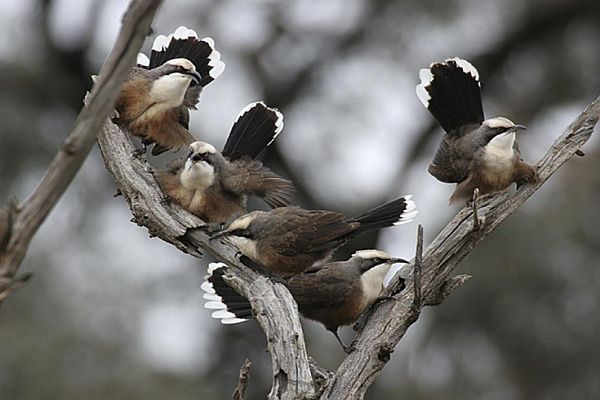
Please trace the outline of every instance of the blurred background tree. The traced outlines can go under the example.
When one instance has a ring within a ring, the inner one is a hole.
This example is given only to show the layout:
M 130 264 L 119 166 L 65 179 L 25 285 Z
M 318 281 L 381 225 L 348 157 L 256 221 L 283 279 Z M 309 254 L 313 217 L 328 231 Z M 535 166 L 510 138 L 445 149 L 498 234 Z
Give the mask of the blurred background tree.
M 423 224 L 430 240 L 458 209 L 446 205 L 452 187 L 438 183 L 425 171 L 442 133 L 414 96 L 418 68 L 455 55 L 471 60 L 480 70 L 486 115 L 506 115 L 530 128 L 520 139 L 524 159 L 534 163 L 580 110 L 598 94 L 600 86 L 600 4 L 595 0 L 450 0 L 446 1 L 338 0 L 181 0 L 165 2 L 154 24 L 155 33 L 169 33 L 182 24 L 214 38 L 228 69 L 202 93 L 199 110 L 192 113 L 191 130 L 200 138 L 221 146 L 240 108 L 260 98 L 284 111 L 286 127 L 265 161 L 277 171 L 294 179 L 300 190 L 298 200 L 306 207 L 333 208 L 350 214 L 400 194 L 413 193 L 421 212 L 416 222 Z M 252 322 L 233 327 L 219 326 L 204 309 L 199 287 L 206 265 L 161 242 L 130 222 L 130 213 L 123 199 L 111 197 L 115 188 L 95 149 L 68 191 L 34 240 L 22 270 L 35 272 L 30 285 L 7 300 L 0 311 L 0 399 L 228 399 L 235 386 L 239 367 L 247 356 L 254 362 L 249 397 L 263 399 L 270 386 L 270 367 L 261 330 Z M 531 399 L 600 398 L 600 317 L 596 310 L 600 305 L 600 171 L 598 138 L 594 136 L 585 149 L 587 157 L 571 161 L 534 197 L 466 259 L 461 269 L 475 277 L 441 306 L 427 309 L 399 345 L 367 399 Z M 22 200 L 37 183 L 78 112 L 91 74 L 97 72 L 117 33 L 126 0 L 2 0 L 0 12 L 0 202 L 14 195 Z M 413 255 L 415 224 L 360 238 L 337 256 L 343 258 L 356 249 L 376 246 L 401 257 Z M 326 368 L 335 368 L 344 355 L 322 326 L 304 321 L 309 351 Z

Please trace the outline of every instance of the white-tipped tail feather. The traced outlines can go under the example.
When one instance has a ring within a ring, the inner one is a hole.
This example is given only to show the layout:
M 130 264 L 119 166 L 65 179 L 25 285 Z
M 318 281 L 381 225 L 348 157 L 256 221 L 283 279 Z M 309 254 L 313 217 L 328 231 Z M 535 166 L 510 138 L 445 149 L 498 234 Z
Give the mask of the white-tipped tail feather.
M 201 40 L 206 43 L 207 43 L 212 50 L 211 54 L 209 56 L 209 60 L 208 65 L 213 68 L 209 71 L 209 75 L 214 79 L 220 76 L 224 71 L 225 67 L 225 63 L 220 60 L 221 53 L 216 50 L 214 40 L 210 37 L 206 37 Z
M 420 83 L 416 87 L 416 92 L 417 96 L 423 105 L 428 109 L 431 98 L 431 96 L 427 89 L 430 86 L 434 79 L 431 69 L 436 63 L 432 63 L 429 68 L 424 68 L 419 70 L 419 75 Z M 453 57 L 445 60 L 442 64 L 446 64 L 450 61 L 453 61 L 464 73 L 472 76 L 477 82 L 480 87 L 479 74 L 476 68 L 468 61 L 457 57 Z
M 462 59 L 458 57 L 456 57 L 445 60 L 445 64 L 449 61 L 454 61 L 456 64 L 458 66 L 466 73 L 471 75 L 478 83 L 480 86 L 479 79 L 479 74 L 477 70 L 471 63 L 466 60 Z
M 399 225 L 407 223 L 412 222 L 418 213 L 415 201 L 411 200 L 412 195 L 406 195 L 404 197 L 406 204 L 406 208 L 399 218 L 393 225 Z
M 431 97 L 429 93 L 425 88 L 430 85 L 433 80 L 433 75 L 429 69 L 420 69 L 419 72 L 420 84 L 416 86 L 416 92 L 417 96 L 423 105 L 428 108 Z
M 198 39 L 198 35 L 195 31 L 184 26 L 180 26 L 171 34 L 167 36 L 163 35 L 158 35 L 153 42 L 152 50 L 156 52 L 165 52 L 173 40 L 184 40 L 191 38 Z M 225 63 L 220 60 L 221 55 L 215 48 L 215 41 L 210 37 L 206 37 L 198 41 L 206 43 L 211 50 L 210 54 L 208 56 L 208 65 L 210 68 L 208 75 L 214 80 L 222 74 L 225 68 Z M 145 63 L 141 63 L 138 57 L 138 65 L 146 67 L 150 65 L 150 60 Z M 185 53 L 180 56 L 185 58 Z M 146 56 L 142 54 L 146 60 Z M 152 66 L 156 67 L 157 65 Z
M 181 26 L 177 28 L 173 34 L 173 37 L 176 39 L 182 40 L 186 39 L 190 37 L 198 38 L 197 34 L 195 31 L 184 26 Z
M 162 51 L 167 48 L 170 41 L 170 40 L 167 36 L 163 35 L 158 35 L 155 39 L 152 46 L 152 50 L 158 51 Z
M 235 122 L 236 122 L 245 114 L 259 104 L 275 114 L 276 116 L 274 136 L 269 143 L 269 146 L 282 131 L 284 126 L 284 120 L 283 115 L 277 108 L 269 107 L 262 101 L 255 101 L 257 102 L 250 103 L 243 108 L 238 115 Z
M 244 300 L 245 299 L 230 288 L 220 279 L 216 289 L 211 280 L 214 279 L 213 275 L 219 270 L 225 271 L 227 267 L 224 263 L 210 263 L 207 272 L 209 273 L 203 278 L 205 279 L 201 285 L 201 289 L 205 292 L 203 296 L 206 301 L 204 307 L 210 310 L 216 310 L 211 313 L 211 317 L 219 320 L 223 324 L 235 324 L 247 321 L 248 318 L 239 317 L 234 311 L 230 311 L 226 303 L 226 299 L 231 297 L 224 293 L 225 299 L 218 293 L 218 290 L 230 293 L 235 297 L 238 297 Z M 247 315 L 250 311 L 245 309 L 242 311 L 243 315 Z
M 145 68 L 149 67 L 150 61 L 148 57 L 143 53 L 139 52 L 137 56 L 137 61 L 136 61 L 138 66 L 145 67 Z

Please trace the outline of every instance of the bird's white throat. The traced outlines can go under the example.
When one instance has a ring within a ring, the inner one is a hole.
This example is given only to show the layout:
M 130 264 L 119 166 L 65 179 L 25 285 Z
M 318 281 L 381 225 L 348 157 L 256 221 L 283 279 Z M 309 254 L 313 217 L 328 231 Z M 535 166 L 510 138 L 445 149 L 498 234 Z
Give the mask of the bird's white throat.
M 203 161 L 195 162 L 188 159 L 185 164 L 180 176 L 180 181 L 183 186 L 188 189 L 199 190 L 204 190 L 213 184 L 215 179 L 214 167 Z

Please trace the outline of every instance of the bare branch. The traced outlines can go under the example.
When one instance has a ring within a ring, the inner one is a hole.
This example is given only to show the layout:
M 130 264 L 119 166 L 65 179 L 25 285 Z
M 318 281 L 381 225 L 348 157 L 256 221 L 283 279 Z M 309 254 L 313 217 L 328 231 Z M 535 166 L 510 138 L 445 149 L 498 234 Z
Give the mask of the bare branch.
M 422 271 L 423 247 L 423 226 L 419 224 L 418 227 L 416 251 L 414 262 L 413 285 L 414 294 L 413 295 L 413 305 L 416 311 L 420 311 L 422 304 L 422 295 L 421 297 L 422 290 L 421 283 Z
M 600 116 L 600 96 L 585 109 L 556 141 L 537 165 L 538 181 L 523 186 L 512 196 L 507 192 L 489 198 L 478 207 L 479 212 L 485 216 L 479 231 L 472 230 L 473 210 L 470 206 L 463 208 L 429 245 L 423 257 L 422 290 L 424 304 L 436 304 L 465 281 L 465 277 L 460 277 L 454 281 L 448 278 L 457 265 L 469 252 L 522 204 L 562 165 L 576 154 L 584 143 L 589 139 Z M 358 334 L 355 351 L 344 360 L 337 370 L 335 379 L 322 397 L 328 399 L 361 399 L 389 358 L 384 355 L 395 346 L 416 319 L 413 307 L 414 293 L 405 290 L 399 294 L 396 302 L 388 302 L 377 309 Z M 414 264 L 410 264 L 403 271 L 409 275 L 406 280 L 406 287 L 412 287 L 414 279 L 413 274 Z M 393 292 L 398 281 L 394 279 L 388 291 Z
M 24 257 L 33 236 L 72 181 L 92 147 L 96 135 L 109 114 L 113 110 L 120 86 L 125 79 L 148 32 L 155 12 L 161 2 L 160 0 L 133 0 L 124 16 L 121 32 L 107 60 L 101 70 L 99 80 L 92 90 L 88 104 L 82 108 L 71 130 L 65 139 L 35 191 L 21 204 L 8 213 L 12 218 L 7 226 L 9 234 L 2 239 L 7 243 L 4 249 L 0 249 L 0 302 L 6 295 L 1 294 L 10 288 L 16 273 Z
M 233 400 L 246 400 L 246 390 L 249 378 L 250 370 L 252 363 L 246 358 L 240 370 L 239 379 L 238 385 L 235 390 L 233 394 Z
M 227 282 L 250 300 L 257 321 L 265 333 L 273 367 L 273 384 L 269 399 L 294 399 L 314 395 L 314 386 L 310 371 L 303 334 L 300 323 L 296 304 L 286 287 L 282 284 L 273 282 L 242 264 L 236 256 L 237 250 L 224 240 L 210 242 L 205 223 L 180 207 L 163 202 L 164 195 L 156 183 L 147 162 L 131 156 L 134 148 L 126 134 L 108 120 L 98 138 L 98 144 L 107 168 L 113 177 L 121 194 L 127 199 L 134 217 L 133 221 L 148 228 L 150 236 L 156 236 L 186 252 L 201 259 L 203 250 L 209 252 L 214 258 L 227 264 L 228 268 Z

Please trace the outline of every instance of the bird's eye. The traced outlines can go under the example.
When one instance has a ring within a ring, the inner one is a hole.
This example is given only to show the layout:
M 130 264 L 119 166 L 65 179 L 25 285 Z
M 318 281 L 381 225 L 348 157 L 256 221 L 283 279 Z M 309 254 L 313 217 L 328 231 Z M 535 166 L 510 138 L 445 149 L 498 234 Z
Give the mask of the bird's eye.
M 205 153 L 201 154 L 197 153 L 199 154 L 195 154 L 192 156 L 192 160 L 197 162 L 198 161 L 203 161 L 209 164 L 211 164 L 211 161 L 208 154 Z

